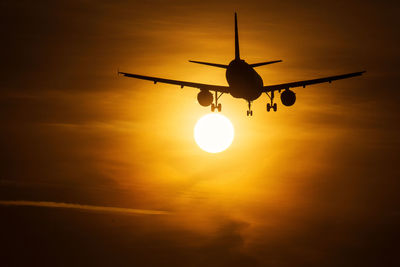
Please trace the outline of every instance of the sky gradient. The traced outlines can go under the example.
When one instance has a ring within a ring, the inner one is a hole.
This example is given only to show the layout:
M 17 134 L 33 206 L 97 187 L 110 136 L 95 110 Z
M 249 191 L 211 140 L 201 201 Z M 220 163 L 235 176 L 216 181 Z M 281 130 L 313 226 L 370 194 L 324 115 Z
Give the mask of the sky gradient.
M 41 265 L 46 266 L 95 265 L 103 266 L 398 266 L 400 209 L 399 204 L 400 169 L 399 54 L 398 5 L 391 1 L 193 1 L 83 1 L 2 1 L 1 8 L 2 58 L 0 62 L 0 146 L 2 150 L 0 168 L 0 265 L 11 266 Z M 226 95 L 221 98 L 223 114 L 231 120 L 235 128 L 235 138 L 230 148 L 219 154 L 209 154 L 199 149 L 193 138 L 193 128 L 197 120 L 210 111 L 197 103 L 195 89 L 118 77 L 116 70 L 179 80 L 226 85 L 224 70 L 188 63 L 189 59 L 228 64 L 234 57 L 233 13 L 238 13 L 241 56 L 249 63 L 283 59 L 282 63 L 257 68 L 266 85 L 367 70 L 362 77 L 296 89 L 297 103 L 287 109 L 278 101 L 278 113 L 267 113 L 265 94 L 253 104 L 254 117 L 246 117 L 246 102 Z M 158 214 L 108 212 L 112 208 L 153 211 Z

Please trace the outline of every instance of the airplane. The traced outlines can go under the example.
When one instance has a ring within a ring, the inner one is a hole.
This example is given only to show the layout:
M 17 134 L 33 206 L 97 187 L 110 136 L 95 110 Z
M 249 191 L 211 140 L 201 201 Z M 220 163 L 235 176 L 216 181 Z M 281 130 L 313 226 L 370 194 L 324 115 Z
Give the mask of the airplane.
M 182 88 L 187 87 L 197 88 L 201 90 L 196 97 L 200 105 L 206 107 L 211 105 L 211 112 L 216 111 L 221 112 L 221 103 L 217 102 L 223 94 L 229 94 L 235 98 L 244 99 L 248 102 L 247 116 L 252 116 L 253 114 L 251 107 L 252 102 L 260 97 L 262 93 L 266 93 L 270 101 L 266 106 L 268 113 L 270 110 L 277 111 L 277 105 L 274 101 L 275 93 L 277 90 L 280 94 L 281 101 L 284 106 L 292 106 L 296 100 L 296 94 L 290 88 L 303 87 L 310 85 L 329 82 L 359 76 L 366 72 L 364 71 L 356 72 L 333 76 L 301 81 L 271 85 L 263 85 L 263 81 L 259 74 L 253 69 L 257 67 L 282 62 L 282 60 L 278 60 L 249 64 L 244 60 L 240 58 L 238 29 L 237 16 L 236 12 L 234 17 L 235 27 L 235 57 L 228 65 L 199 61 L 189 60 L 189 62 L 226 69 L 226 79 L 229 86 L 215 85 L 175 80 L 146 76 L 122 72 L 117 73 L 127 77 L 153 81 L 155 85 L 158 82 L 162 83 L 178 85 Z

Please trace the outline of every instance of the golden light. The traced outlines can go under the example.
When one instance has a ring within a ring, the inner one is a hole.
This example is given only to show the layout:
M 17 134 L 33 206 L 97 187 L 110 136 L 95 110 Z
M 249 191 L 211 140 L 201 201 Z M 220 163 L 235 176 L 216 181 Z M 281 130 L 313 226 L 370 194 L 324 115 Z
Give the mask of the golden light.
M 232 143 L 234 136 L 234 129 L 232 124 L 228 118 L 220 114 L 215 113 L 211 113 L 203 116 L 197 122 L 194 129 L 194 138 L 199 147 L 205 151 L 211 153 L 218 153 L 223 151 L 227 149 Z

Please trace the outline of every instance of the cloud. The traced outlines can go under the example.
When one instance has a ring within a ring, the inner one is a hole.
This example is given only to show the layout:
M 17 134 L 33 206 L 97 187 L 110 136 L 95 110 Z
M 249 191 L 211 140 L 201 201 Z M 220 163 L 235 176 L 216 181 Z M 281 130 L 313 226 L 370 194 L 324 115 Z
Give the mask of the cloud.
M 119 207 L 101 206 L 87 205 L 67 203 L 58 202 L 36 201 L 29 201 L 19 200 L 17 201 L 0 201 L 0 205 L 7 206 L 29 206 L 38 207 L 59 208 L 76 209 L 88 211 L 108 212 L 117 213 L 133 214 L 154 215 L 166 215 L 170 213 L 167 211 L 141 209 L 123 208 Z
M 398 62 L 396 25 L 397 15 L 389 3 L 380 4 L 347 0 L 345 10 L 340 0 L 329 4 L 304 3 L 300 6 L 294 1 L 250 1 L 243 5 L 236 1 L 201 1 L 86 1 L 23 2 L 2 4 L 1 24 L 6 26 L 0 46 L 6 52 L 0 63 L 0 120 L 3 126 L 0 135 L 0 185 L 1 237 L 5 250 L 0 249 L 0 258 L 8 257 L 10 265 L 27 260 L 33 265 L 159 266 L 253 266 L 258 264 L 277 266 L 322 265 L 385 265 L 370 259 L 398 260 L 396 254 L 399 219 L 399 159 Z M 214 83 L 224 83 L 223 73 L 187 63 L 192 57 L 217 62 L 228 62 L 232 56 L 232 10 L 239 11 L 241 46 L 248 62 L 270 59 L 283 59 L 284 63 L 258 70 L 266 85 L 367 69 L 367 73 L 361 78 L 297 90 L 298 104 L 285 110 L 281 105 L 277 114 L 265 114 L 265 98 L 254 103 L 256 115 L 250 120 L 244 116 L 245 103 L 224 95 L 224 112 L 233 120 L 237 134 L 230 150 L 214 157 L 204 156 L 192 140 L 192 128 L 199 115 L 209 110 L 196 105 L 196 89 L 178 90 L 176 86 L 160 85 L 116 77 L 116 69 L 163 77 Z M 152 207 L 157 210 L 128 209 L 120 207 Z M 127 214 L 166 215 L 170 216 L 126 216 Z

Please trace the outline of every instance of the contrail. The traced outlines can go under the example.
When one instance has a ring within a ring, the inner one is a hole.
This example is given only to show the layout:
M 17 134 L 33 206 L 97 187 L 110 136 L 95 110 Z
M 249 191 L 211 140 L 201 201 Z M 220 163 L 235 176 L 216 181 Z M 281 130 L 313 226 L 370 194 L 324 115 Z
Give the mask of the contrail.
M 166 215 L 170 212 L 157 210 L 137 209 L 125 208 L 105 206 L 86 205 L 69 203 L 58 202 L 38 201 L 26 201 L 22 200 L 14 201 L 0 201 L 0 205 L 5 206 L 32 206 L 37 207 L 60 208 L 75 209 L 93 211 L 107 212 L 118 213 L 131 214 L 154 215 Z

